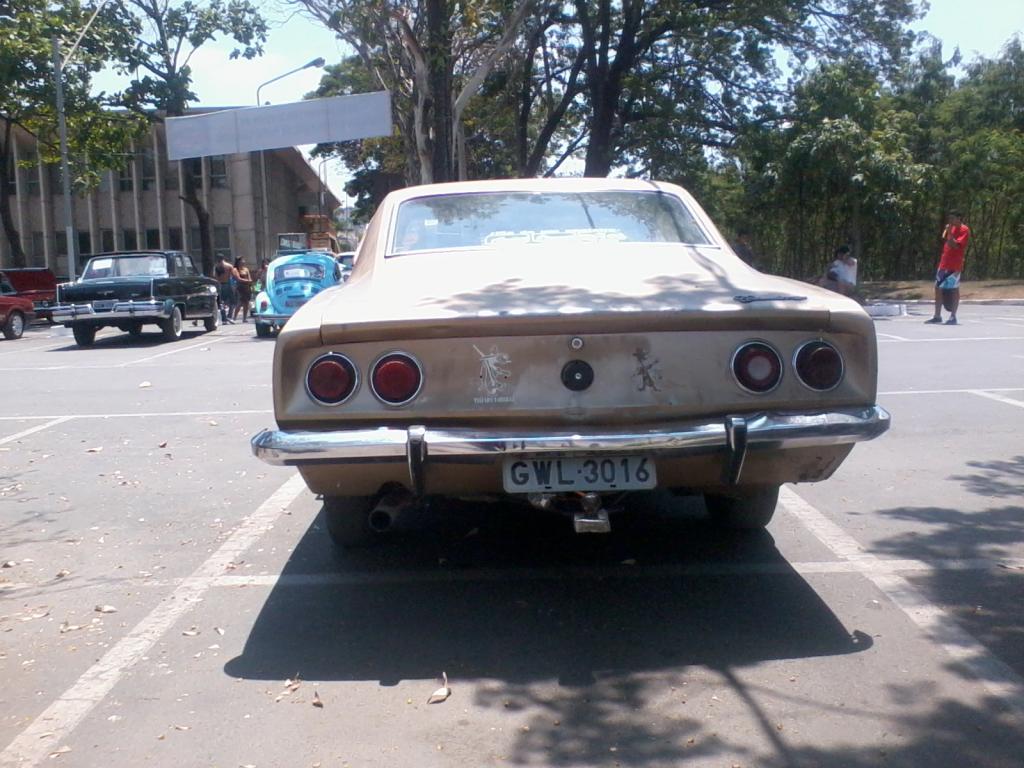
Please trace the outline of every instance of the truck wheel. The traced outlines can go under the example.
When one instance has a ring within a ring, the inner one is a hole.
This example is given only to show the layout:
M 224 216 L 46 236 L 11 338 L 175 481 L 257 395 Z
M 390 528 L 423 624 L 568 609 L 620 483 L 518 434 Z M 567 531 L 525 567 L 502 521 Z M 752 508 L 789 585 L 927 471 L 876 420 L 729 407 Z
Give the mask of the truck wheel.
M 93 345 L 96 336 L 97 328 L 93 326 L 75 325 L 72 328 L 75 341 L 78 346 L 85 347 Z
M 160 321 L 160 325 L 163 335 L 164 341 L 175 341 L 181 338 L 182 332 L 182 317 L 180 308 L 176 305 L 172 310 L 171 316 L 164 320 Z
M 369 514 L 377 497 L 373 496 L 332 496 L 324 498 L 323 512 L 328 532 L 334 545 L 341 549 L 365 547 L 373 543 L 380 536 L 369 526 Z
M 263 323 L 256 322 L 255 327 L 256 331 L 256 335 L 260 338 L 270 338 L 273 334 L 272 329 L 270 325 Z
M 758 529 L 766 527 L 773 517 L 777 503 L 779 491 L 778 485 L 754 489 L 737 489 L 734 493 L 720 494 L 704 493 L 706 506 L 713 522 L 723 527 L 734 529 Z
M 211 316 L 204 318 L 204 326 L 206 331 L 209 332 L 215 331 L 220 325 L 220 317 L 219 312 L 215 306 L 213 313 Z
M 10 340 L 21 338 L 23 334 L 25 325 L 25 319 L 23 314 L 18 311 L 12 311 L 9 315 L 3 327 L 3 335 Z

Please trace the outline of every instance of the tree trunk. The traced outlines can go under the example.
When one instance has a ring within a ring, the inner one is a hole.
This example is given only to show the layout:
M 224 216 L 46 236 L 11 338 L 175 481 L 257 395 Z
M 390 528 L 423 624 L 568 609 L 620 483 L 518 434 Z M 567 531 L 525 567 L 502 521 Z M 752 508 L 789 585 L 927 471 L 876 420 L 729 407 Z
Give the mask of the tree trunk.
M 427 58 L 430 110 L 427 118 L 431 134 L 431 158 L 432 180 L 436 182 L 452 181 L 453 175 L 453 154 L 451 72 L 451 45 L 448 0 L 426 0 L 427 36 L 426 54 Z
M 0 144 L 0 217 L 8 241 L 10 245 L 12 266 L 16 268 L 24 268 L 28 262 L 21 243 L 20 234 L 15 226 L 10 204 L 9 185 L 12 166 L 12 122 L 5 120 L 4 125 L 3 140 Z
M 183 175 L 184 189 L 181 198 L 186 204 L 190 206 L 195 214 L 200 235 L 201 259 L 201 270 L 205 275 L 212 276 L 214 269 L 214 254 L 212 232 L 209 212 L 205 208 L 195 183 L 194 175 L 186 168 Z M 264 210 L 263 215 L 267 216 L 268 212 Z

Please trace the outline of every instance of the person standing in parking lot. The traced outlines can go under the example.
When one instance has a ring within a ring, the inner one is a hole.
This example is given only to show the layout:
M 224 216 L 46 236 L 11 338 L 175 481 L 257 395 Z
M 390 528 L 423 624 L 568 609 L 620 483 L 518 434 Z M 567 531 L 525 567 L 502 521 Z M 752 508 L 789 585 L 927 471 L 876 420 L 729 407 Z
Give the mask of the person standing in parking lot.
M 950 316 L 945 325 L 957 325 L 957 311 L 960 298 L 959 288 L 965 253 L 971 234 L 970 230 L 963 222 L 962 212 L 950 210 L 948 222 L 943 233 L 943 248 L 935 279 L 935 293 L 934 316 L 925 322 L 929 324 L 937 324 L 942 322 L 941 312 L 944 302 L 944 293 L 948 293 Z
M 243 257 L 238 257 L 235 261 L 234 266 L 236 273 L 236 302 L 234 306 L 231 319 L 236 322 L 239 310 L 241 309 L 243 323 L 247 322 L 249 310 L 249 306 L 252 296 L 252 289 L 253 279 Z
M 221 320 L 225 323 L 234 323 L 229 313 L 236 302 L 236 296 L 233 281 L 237 281 L 237 270 L 223 255 L 214 269 L 214 276 L 219 285 L 219 297 Z

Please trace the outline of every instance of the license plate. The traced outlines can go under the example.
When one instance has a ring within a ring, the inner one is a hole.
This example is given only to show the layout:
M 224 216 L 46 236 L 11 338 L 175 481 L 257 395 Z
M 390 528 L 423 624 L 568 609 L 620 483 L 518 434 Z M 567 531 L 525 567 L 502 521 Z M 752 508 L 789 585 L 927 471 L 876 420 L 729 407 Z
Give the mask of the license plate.
M 505 459 L 503 466 L 503 482 L 505 491 L 513 493 L 650 489 L 656 487 L 656 475 L 654 463 L 648 457 L 636 456 L 619 456 L 615 457 L 572 458 L 527 458 Z
M 285 301 L 285 307 L 300 307 L 305 303 L 306 299 L 290 299 Z
M 92 303 L 94 311 L 109 311 L 113 310 L 117 300 L 97 300 Z

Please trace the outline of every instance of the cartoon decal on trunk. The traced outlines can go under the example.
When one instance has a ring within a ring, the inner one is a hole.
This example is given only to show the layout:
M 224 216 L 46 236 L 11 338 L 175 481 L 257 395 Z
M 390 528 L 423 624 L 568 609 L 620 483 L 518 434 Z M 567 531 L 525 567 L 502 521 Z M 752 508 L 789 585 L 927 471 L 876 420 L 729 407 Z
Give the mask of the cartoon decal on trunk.
M 637 366 L 633 375 L 634 379 L 637 380 L 637 391 L 641 392 L 649 389 L 655 391 L 661 391 L 656 382 L 662 378 L 660 370 L 657 367 L 660 361 L 657 359 L 649 360 L 649 353 L 642 348 L 637 348 L 632 356 L 637 360 Z
M 478 390 L 484 395 L 473 398 L 476 404 L 507 403 L 514 403 L 514 397 L 509 393 L 511 372 L 510 366 L 512 361 L 509 354 L 500 351 L 496 345 L 492 345 L 486 353 L 474 344 L 473 347 L 480 359 L 480 369 Z

